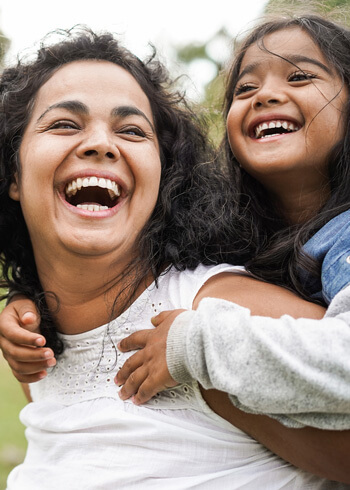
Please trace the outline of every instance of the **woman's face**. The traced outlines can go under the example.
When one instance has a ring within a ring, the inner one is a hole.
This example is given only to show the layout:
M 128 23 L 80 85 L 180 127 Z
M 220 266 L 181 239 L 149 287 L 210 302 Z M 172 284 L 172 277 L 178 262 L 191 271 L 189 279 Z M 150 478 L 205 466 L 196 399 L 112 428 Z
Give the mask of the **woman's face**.
M 100 256 L 112 253 L 113 260 L 132 253 L 135 239 L 153 211 L 158 195 L 161 170 L 159 147 L 149 100 L 137 82 L 126 70 L 110 62 L 93 60 L 73 62 L 60 68 L 38 91 L 33 110 L 20 147 L 20 158 L 21 172 L 20 181 L 11 185 L 10 197 L 20 202 L 31 238 L 36 258 L 50 254 L 56 255 L 65 250 L 75 254 Z
M 306 183 L 319 189 L 328 183 L 327 162 L 331 148 L 342 138 L 344 130 L 343 115 L 348 93 L 336 71 L 326 60 L 319 48 L 307 33 L 299 28 L 293 27 L 269 34 L 263 38 L 265 49 L 256 44 L 249 47 L 244 56 L 238 80 L 227 120 L 227 129 L 231 148 L 242 167 L 264 185 L 277 193 L 281 182 L 301 186 Z

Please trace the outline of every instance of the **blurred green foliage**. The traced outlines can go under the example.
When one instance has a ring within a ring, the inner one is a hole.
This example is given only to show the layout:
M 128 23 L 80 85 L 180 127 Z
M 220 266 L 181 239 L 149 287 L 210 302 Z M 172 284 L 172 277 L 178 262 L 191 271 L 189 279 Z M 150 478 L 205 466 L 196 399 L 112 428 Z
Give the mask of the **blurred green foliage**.
M 6 489 L 6 481 L 8 474 L 14 466 L 22 462 L 25 453 L 26 445 L 26 441 L 24 435 L 24 428 L 19 419 L 19 413 L 26 403 L 26 399 L 19 383 L 14 377 L 7 364 L 0 353 L 0 391 L 1 395 L 0 402 L 0 490 Z
M 266 14 L 293 14 L 310 13 L 319 14 L 333 20 L 341 23 L 344 25 L 350 26 L 350 0 L 273 0 L 269 0 L 266 6 L 265 11 Z

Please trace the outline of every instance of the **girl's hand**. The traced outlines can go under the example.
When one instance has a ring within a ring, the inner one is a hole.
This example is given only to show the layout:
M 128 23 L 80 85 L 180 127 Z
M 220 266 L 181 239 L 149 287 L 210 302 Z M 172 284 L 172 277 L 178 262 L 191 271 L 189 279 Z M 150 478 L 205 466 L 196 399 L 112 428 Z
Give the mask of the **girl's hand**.
M 119 393 L 120 398 L 124 400 L 132 397 L 132 401 L 137 405 L 147 402 L 151 398 L 159 392 L 178 384 L 170 375 L 167 365 L 166 358 L 166 344 L 168 332 L 174 320 L 184 310 L 180 310 L 166 311 L 161 313 L 152 319 L 152 323 L 157 329 L 149 329 L 133 333 L 128 337 L 122 340 L 118 345 L 119 350 L 123 352 L 140 349 L 128 359 L 115 377 L 115 381 L 118 386 L 123 386 Z
M 16 295 L 6 307 L 0 315 L 0 347 L 4 356 L 13 372 L 14 376 L 22 383 L 29 383 L 37 381 L 46 376 L 46 369 L 56 364 L 53 351 L 48 348 L 43 348 L 46 342 L 45 338 L 39 333 L 40 318 L 33 302 L 21 295 Z

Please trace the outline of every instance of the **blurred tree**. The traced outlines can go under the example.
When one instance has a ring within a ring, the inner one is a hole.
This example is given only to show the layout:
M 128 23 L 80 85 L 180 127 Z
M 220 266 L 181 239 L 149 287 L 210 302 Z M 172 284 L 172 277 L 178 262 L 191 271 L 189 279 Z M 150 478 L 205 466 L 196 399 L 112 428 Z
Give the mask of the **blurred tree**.
M 265 14 L 285 14 L 311 13 L 320 14 L 339 22 L 350 27 L 350 0 L 317 0 L 319 1 L 311 0 L 269 0 L 265 8 Z
M 3 66 L 4 58 L 8 49 L 9 49 L 10 45 L 10 41 L 3 33 L 1 29 L 0 30 L 0 68 Z
M 224 125 L 222 115 L 222 105 L 224 86 L 224 79 L 223 70 L 231 51 L 232 37 L 224 27 L 212 36 L 209 40 L 204 43 L 194 43 L 176 48 L 177 60 L 182 63 L 195 70 L 196 64 L 199 60 L 204 61 L 208 64 L 208 71 L 212 71 L 214 75 L 210 81 L 205 85 L 203 94 L 196 104 L 203 115 L 208 121 L 210 128 L 210 137 L 216 145 L 221 141 L 224 130 Z

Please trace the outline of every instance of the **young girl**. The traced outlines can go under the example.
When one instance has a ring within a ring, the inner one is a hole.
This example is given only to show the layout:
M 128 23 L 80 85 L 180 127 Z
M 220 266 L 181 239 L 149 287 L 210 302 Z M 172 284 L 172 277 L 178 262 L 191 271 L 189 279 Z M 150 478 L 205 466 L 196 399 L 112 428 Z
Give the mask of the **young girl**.
M 238 413 L 234 406 L 216 390 L 201 390 L 195 381 L 177 387 L 140 407 L 119 398 L 113 377 L 128 356 L 119 352 L 116 347 L 120 340 L 143 327 L 158 309 L 194 308 L 203 297 L 219 295 L 222 289 L 235 290 L 238 268 L 230 265 L 198 266 L 197 235 L 192 235 L 192 210 L 202 201 L 202 209 L 228 199 L 224 185 L 218 195 L 215 180 L 201 163 L 207 156 L 203 137 L 186 110 L 179 107 L 179 100 L 164 88 L 165 78 L 161 66 L 151 62 L 143 64 L 110 36 L 86 32 L 40 49 L 36 59 L 5 70 L 1 81 L 0 158 L 1 183 L 0 192 L 0 246 L 5 283 L 21 293 L 31 293 L 40 309 L 46 327 L 45 335 L 56 353 L 57 363 L 44 379 L 31 385 L 32 402 L 21 411 L 21 420 L 27 427 L 28 450 L 24 463 L 10 473 L 7 490 L 69 489 L 162 488 L 212 488 L 218 485 L 224 488 L 347 488 L 344 484 L 326 481 L 296 468 L 268 450 L 254 439 L 228 422 L 236 421 L 293 461 L 301 456 L 293 454 L 296 431 L 289 431 L 273 420 Z M 319 307 L 303 301 L 292 293 L 272 285 L 263 285 L 268 294 L 278 294 L 284 310 L 311 317 L 319 316 Z M 308 441 L 304 465 L 309 465 L 309 454 L 318 449 L 323 460 L 323 434 L 303 430 L 297 438 L 302 449 Z M 257 313 L 266 314 L 265 303 L 256 301 Z M 278 303 L 271 313 L 277 316 L 282 312 Z
M 321 18 L 310 16 L 268 22 L 256 28 L 242 44 L 230 73 L 226 95 L 227 136 L 224 143 L 234 182 L 239 184 L 242 197 L 242 216 L 250 215 L 251 228 L 250 235 L 256 242 L 256 254 L 246 266 L 253 273 L 265 279 L 289 286 L 331 304 L 323 320 L 295 320 L 286 316 L 276 320 L 251 316 L 249 311 L 227 302 L 209 299 L 202 301 L 196 311 L 169 314 L 163 313 L 153 320 L 156 330 L 138 333 L 120 342 L 121 351 L 142 347 L 118 373 L 117 382 L 124 387 L 119 394 L 124 398 L 133 397 L 134 403 L 142 403 L 162 389 L 195 378 L 206 388 L 217 388 L 229 393 L 232 403 L 248 412 L 268 414 L 290 427 L 312 426 L 337 430 L 350 428 L 350 362 L 348 354 L 350 346 L 350 280 L 349 211 L 340 212 L 349 208 L 350 135 L 349 128 L 350 32 Z M 317 276 L 311 272 L 316 269 L 307 256 L 314 257 L 320 264 Z M 247 294 L 255 295 L 253 286 Z M 300 272 L 308 267 L 311 273 Z M 326 225 L 315 233 L 327 221 Z

